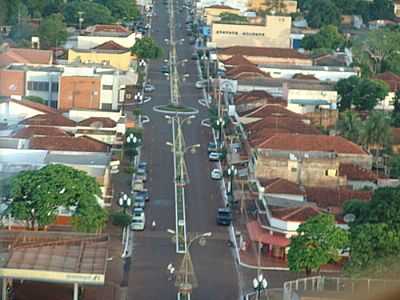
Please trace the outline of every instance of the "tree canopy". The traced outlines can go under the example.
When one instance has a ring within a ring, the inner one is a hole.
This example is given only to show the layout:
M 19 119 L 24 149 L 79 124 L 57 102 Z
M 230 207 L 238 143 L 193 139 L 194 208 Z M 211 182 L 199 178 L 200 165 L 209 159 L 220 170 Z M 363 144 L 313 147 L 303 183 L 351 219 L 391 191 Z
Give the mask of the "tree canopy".
M 340 12 L 334 3 L 330 0 L 313 0 L 311 6 L 308 11 L 306 15 L 306 19 L 309 26 L 313 28 L 320 28 L 327 25 L 333 25 L 338 26 L 340 23 Z
M 370 202 L 365 203 L 358 201 L 351 201 L 345 204 L 344 209 L 344 213 L 351 213 L 355 215 L 355 221 L 350 223 L 351 241 L 351 260 L 347 267 L 347 271 L 354 275 L 361 275 L 366 274 L 370 277 L 390 276 L 397 277 L 400 275 L 400 265 L 398 264 L 400 249 L 400 188 L 396 187 L 394 188 L 380 188 L 376 190 Z
M 363 129 L 363 123 L 357 113 L 350 110 L 346 110 L 345 112 L 341 113 L 337 122 L 337 129 L 341 136 L 345 137 L 346 139 L 350 140 L 355 143 L 360 143 Z
M 389 87 L 385 82 L 378 80 L 373 80 L 364 78 L 360 78 L 356 76 L 351 76 L 351 77 L 344 79 L 339 80 L 336 85 L 336 89 L 340 97 L 339 106 L 339 111 L 344 111 L 350 109 L 354 106 L 358 111 L 366 110 L 370 111 L 381 101 L 386 97 L 389 91 Z
M 106 214 L 105 209 L 101 208 L 97 200 L 101 193 L 95 178 L 88 176 L 85 172 L 76 170 L 70 167 L 62 165 L 49 165 L 37 170 L 22 171 L 12 178 L 10 186 L 11 188 L 10 196 L 12 200 L 10 207 L 11 215 L 18 219 L 24 220 L 29 228 L 34 229 L 36 225 L 42 227 L 51 224 L 55 219 L 58 208 L 61 207 L 72 210 L 74 219 L 79 223 L 78 229 L 86 231 L 95 231 L 101 229 L 106 220 Z
M 231 13 L 225 12 L 224 12 L 219 15 L 220 19 L 221 22 L 232 23 L 248 23 L 247 17 L 239 15 Z
M 322 26 L 321 30 L 317 34 L 305 36 L 301 42 L 303 48 L 307 50 L 318 49 L 323 49 L 334 50 L 344 45 L 345 40 L 342 34 L 338 30 L 336 26 L 332 25 Z
M 372 145 L 378 152 L 382 149 L 386 148 L 390 145 L 392 136 L 390 124 L 390 119 L 383 112 L 377 111 L 372 111 L 369 115 L 366 121 L 363 125 L 361 138 L 361 142 L 366 148 L 370 148 Z
M 290 270 L 296 272 L 305 271 L 309 276 L 312 271 L 317 270 L 323 265 L 340 259 L 340 255 L 339 251 L 347 246 L 348 240 L 348 236 L 346 232 L 336 226 L 335 220 L 333 215 L 325 214 L 321 214 L 309 219 L 298 227 L 297 231 L 297 235 L 291 238 L 290 246 L 288 254 L 288 263 Z
M 112 15 L 111 11 L 106 7 L 98 3 L 87 1 L 82 1 L 77 0 L 70 2 L 65 6 L 64 13 L 65 21 L 69 24 L 78 25 L 78 20 L 79 16 L 78 12 L 82 12 L 83 23 L 82 24 L 83 27 L 96 24 L 107 24 L 114 23 L 115 19 Z
M 143 37 L 135 42 L 134 46 L 131 48 L 131 52 L 138 56 L 138 58 L 145 59 L 156 59 L 161 57 L 162 55 L 162 50 L 156 43 L 153 38 L 149 37 Z
M 68 35 L 66 25 L 63 20 L 63 16 L 60 14 L 54 14 L 45 18 L 41 23 L 39 29 L 39 34 L 40 38 L 41 48 L 47 49 L 52 47 L 56 47 L 62 45 L 66 40 Z
M 136 2 L 131 0 L 96 0 L 96 2 L 104 6 L 110 10 L 111 11 L 111 15 L 118 20 L 122 21 L 123 20 L 129 20 L 136 19 L 140 14 L 139 10 L 136 5 Z

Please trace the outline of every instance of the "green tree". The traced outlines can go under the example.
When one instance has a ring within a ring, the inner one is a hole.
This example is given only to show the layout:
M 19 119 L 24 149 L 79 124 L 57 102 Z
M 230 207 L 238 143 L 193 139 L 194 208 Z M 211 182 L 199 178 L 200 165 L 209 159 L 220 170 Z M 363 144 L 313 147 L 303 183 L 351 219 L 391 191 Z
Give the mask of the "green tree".
M 398 54 L 400 50 L 400 32 L 391 30 L 388 28 L 381 28 L 383 29 L 370 30 L 365 34 L 361 34 L 354 38 L 352 42 L 353 46 L 352 49 L 355 63 L 363 68 L 367 73 L 371 74 L 382 73 L 386 61 L 390 60 L 393 56 Z
M 305 36 L 301 42 L 303 47 L 308 50 L 317 49 L 325 49 L 334 50 L 340 47 L 344 44 L 345 40 L 342 34 L 340 34 L 336 26 L 332 25 L 322 26 L 321 30 L 317 34 Z
M 111 218 L 112 224 L 117 226 L 124 227 L 128 226 L 131 222 L 131 218 L 133 218 L 128 214 L 123 212 L 123 211 L 119 211 L 111 214 Z
M 353 101 L 354 98 L 358 96 L 356 93 L 356 89 L 361 79 L 356 76 L 352 76 L 346 79 L 340 79 L 336 84 L 335 88 L 340 98 L 339 99 L 339 110 L 342 112 L 351 109 Z
M 340 135 L 344 137 L 349 140 L 353 141 L 355 143 L 360 143 L 363 129 L 363 124 L 358 114 L 357 113 L 350 110 L 348 110 L 342 113 L 341 112 L 339 119 L 337 123 L 337 130 L 339 131 Z
M 162 55 L 162 50 L 151 37 L 143 37 L 135 42 L 134 46 L 131 48 L 131 52 L 136 55 L 141 59 L 156 59 L 161 57 Z
M 10 34 L 10 38 L 14 41 L 18 43 L 23 43 L 21 42 L 27 41 L 30 45 L 31 38 L 35 33 L 35 31 L 30 24 L 29 24 L 25 22 L 20 23 L 13 26 L 12 27 Z
M 12 178 L 11 182 L 10 195 L 13 200 L 10 206 L 10 211 L 13 216 L 20 220 L 24 220 L 29 228 L 33 230 L 37 224 L 41 228 L 53 222 L 59 207 L 74 208 L 73 214 L 74 218 L 79 219 L 82 227 L 86 226 L 86 230 L 93 224 L 91 220 L 100 218 L 104 220 L 105 211 L 100 206 L 97 200 L 101 193 L 100 188 L 95 179 L 89 176 L 84 172 L 62 165 L 49 165 L 37 170 L 20 172 Z M 99 223 L 97 229 L 104 225 Z
M 333 215 L 321 214 L 308 220 L 297 228 L 297 235 L 291 238 L 290 246 L 288 254 L 288 263 L 290 270 L 296 272 L 305 271 L 307 275 L 310 275 L 312 271 L 316 270 L 319 271 L 320 267 L 325 264 L 340 260 L 340 255 L 339 251 L 348 245 L 348 237 L 346 232 L 336 226 L 335 220 Z
M 353 99 L 353 103 L 356 108 L 361 111 L 364 110 L 370 111 L 380 102 L 388 95 L 389 89 L 388 85 L 384 81 L 378 80 L 362 79 L 357 87 L 355 91 L 357 96 Z
M 393 19 L 395 18 L 394 11 L 394 5 L 392 0 L 374 0 L 370 5 L 370 10 L 369 8 L 370 14 L 369 18 L 373 20 L 380 19 Z
M 67 30 L 66 25 L 63 20 L 63 16 L 60 14 L 54 14 L 45 18 L 41 23 L 39 29 L 39 34 L 42 48 L 47 49 L 52 47 L 56 47 L 62 45 L 66 41 L 67 37 Z
M 8 22 L 9 1 L 5 0 L 0 0 L 0 25 L 6 25 Z
M 391 114 L 391 123 L 393 127 L 400 127 L 400 90 L 397 90 L 394 97 L 394 108 Z
M 372 80 L 363 78 L 359 78 L 355 76 L 351 76 L 350 78 L 344 79 L 339 80 L 336 85 L 336 90 L 340 96 L 339 105 L 339 110 L 344 111 L 352 108 L 352 106 L 355 106 L 357 110 L 366 110 L 370 111 L 381 101 L 388 95 L 389 89 L 386 83 L 382 81 L 378 80 Z
M 333 25 L 338 26 L 340 23 L 340 14 L 339 10 L 331 0 L 313 0 L 310 8 L 306 16 L 307 21 L 309 26 L 313 28 L 320 28 L 325 25 Z
M 65 7 L 64 11 L 63 11 L 66 23 L 73 25 L 78 25 L 78 20 L 79 16 L 78 12 L 82 12 L 83 22 L 82 24 L 84 27 L 96 24 L 110 24 L 115 22 L 115 18 L 113 17 L 111 12 L 108 8 L 103 5 L 94 2 L 84 1 L 76 1 L 69 2 Z
M 286 14 L 287 12 L 287 7 L 285 2 L 280 0 L 266 0 L 265 3 L 268 8 L 267 12 L 270 13 L 274 12 L 274 13 L 279 15 Z
M 135 1 L 129 0 L 96 0 L 96 2 L 106 7 L 111 11 L 111 15 L 117 19 L 118 20 L 130 20 L 135 19 L 139 17 L 140 13 Z
M 390 175 L 393 179 L 394 178 L 400 179 L 400 155 L 393 155 L 392 157 L 391 155 L 389 162 L 389 167 Z
M 365 123 L 364 124 L 361 136 L 361 141 L 363 145 L 369 149 L 373 147 L 376 151 L 376 155 L 379 155 L 382 149 L 386 148 L 390 145 L 392 133 L 391 132 L 390 121 L 383 112 L 377 111 L 372 111 L 369 115 Z

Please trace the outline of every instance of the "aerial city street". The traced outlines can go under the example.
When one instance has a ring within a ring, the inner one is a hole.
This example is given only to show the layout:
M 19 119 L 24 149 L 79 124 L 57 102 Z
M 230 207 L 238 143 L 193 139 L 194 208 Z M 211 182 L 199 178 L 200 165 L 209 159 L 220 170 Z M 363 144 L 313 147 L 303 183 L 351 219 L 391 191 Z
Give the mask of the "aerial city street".
M 130 299 L 201 300 L 324 300 L 341 299 L 392 300 L 400 298 L 400 2 L 395 0 L 74 0 L 0 0 L 0 300 L 126 300 Z

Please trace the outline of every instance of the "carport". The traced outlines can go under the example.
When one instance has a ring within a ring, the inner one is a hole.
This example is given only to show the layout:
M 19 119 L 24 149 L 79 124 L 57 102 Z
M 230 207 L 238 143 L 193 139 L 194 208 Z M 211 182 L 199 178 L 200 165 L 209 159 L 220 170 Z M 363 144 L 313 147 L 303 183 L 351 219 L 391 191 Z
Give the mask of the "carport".
M 11 285 L 14 279 L 23 280 L 65 284 L 73 284 L 73 300 L 78 300 L 79 285 L 104 285 L 106 266 L 108 254 L 108 241 L 109 239 L 107 235 L 97 235 L 73 233 L 53 232 L 9 231 L 0 231 L 0 276 L 3 280 L 2 289 L 2 300 L 7 300 L 7 287 Z

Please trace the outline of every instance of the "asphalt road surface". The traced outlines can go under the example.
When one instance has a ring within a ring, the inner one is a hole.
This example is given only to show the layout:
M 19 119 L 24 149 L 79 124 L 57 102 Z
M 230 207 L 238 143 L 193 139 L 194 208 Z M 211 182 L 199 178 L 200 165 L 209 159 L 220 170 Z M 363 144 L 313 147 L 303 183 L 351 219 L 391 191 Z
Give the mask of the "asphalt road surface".
M 135 232 L 133 255 L 131 263 L 128 285 L 128 299 L 139 299 L 148 300 L 159 299 L 168 300 L 176 299 L 177 288 L 172 280 L 168 280 L 167 265 L 172 262 L 177 270 L 181 257 L 175 253 L 175 246 L 167 229 L 175 227 L 174 190 L 173 181 L 173 158 L 171 149 L 166 146 L 166 141 L 172 141 L 171 126 L 161 114 L 153 111 L 152 106 L 169 103 L 169 82 L 160 71 L 160 66 L 168 56 L 168 46 L 163 40 L 169 38 L 167 6 L 160 2 L 155 2 L 154 14 L 152 22 L 152 36 L 164 49 L 164 58 L 150 63 L 148 77 L 157 90 L 152 93 L 152 101 L 143 105 L 142 109 L 151 121 L 145 125 L 142 159 L 146 160 L 149 165 L 148 187 L 151 199 L 146 208 L 147 227 L 144 232 Z M 210 172 L 214 165 L 207 160 L 207 144 L 211 139 L 210 129 L 202 126 L 199 122 L 208 117 L 206 108 L 198 104 L 198 99 L 202 97 L 201 90 L 196 89 L 194 85 L 198 78 L 196 63 L 190 59 L 194 49 L 188 42 L 184 24 L 187 13 L 177 11 L 176 18 L 177 40 L 185 37 L 185 42 L 177 47 L 177 60 L 189 59 L 188 63 L 179 68 L 180 74 L 189 73 L 189 78 L 181 85 L 181 103 L 197 108 L 200 112 L 190 125 L 185 125 L 184 130 L 186 145 L 201 143 L 201 147 L 195 154 L 187 153 L 186 158 L 190 180 L 186 190 L 186 219 L 188 232 L 202 233 L 211 231 L 214 235 L 203 247 L 195 243 L 191 248 L 192 259 L 199 286 L 193 290 L 192 299 L 204 299 L 230 300 L 239 298 L 237 274 L 234 259 L 227 244 L 229 238 L 227 227 L 216 226 L 216 210 L 223 205 L 218 183 L 210 179 Z M 153 231 L 150 225 L 154 219 L 157 227 Z

